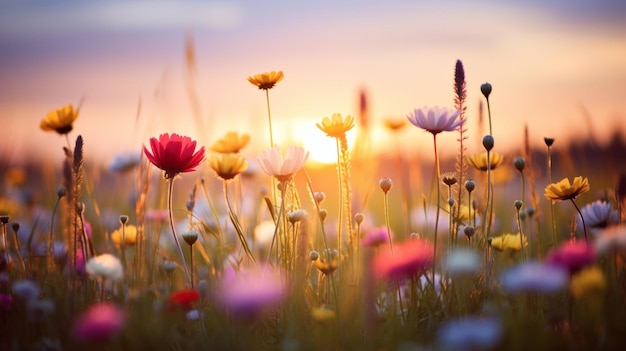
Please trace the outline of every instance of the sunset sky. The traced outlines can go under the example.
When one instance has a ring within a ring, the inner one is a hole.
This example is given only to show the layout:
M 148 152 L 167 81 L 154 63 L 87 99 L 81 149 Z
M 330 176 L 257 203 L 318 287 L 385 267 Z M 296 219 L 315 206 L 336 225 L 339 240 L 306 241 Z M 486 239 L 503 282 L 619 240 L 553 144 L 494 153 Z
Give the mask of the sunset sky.
M 250 155 L 269 144 L 264 94 L 247 82 L 246 76 L 281 69 L 286 77 L 270 93 L 276 138 L 280 144 L 303 142 L 307 148 L 335 147 L 314 125 L 334 113 L 357 115 L 359 90 L 367 91 L 375 144 L 382 147 L 391 143 L 380 122 L 386 117 L 403 118 L 416 107 L 437 105 L 453 107 L 453 73 L 456 59 L 464 62 L 468 89 L 468 126 L 472 142 L 484 134 L 476 125 L 481 83 L 488 81 L 493 85 L 492 108 L 496 147 L 505 151 L 519 149 L 524 125 L 528 124 L 533 142 L 537 144 L 546 136 L 555 136 L 558 141 L 594 137 L 600 141 L 616 130 L 626 131 L 626 5 L 624 0 L 434 1 L 164 1 L 0 1 L 0 120 L 2 127 L 1 155 L 15 161 L 21 156 L 62 158 L 63 137 L 39 130 L 39 122 L 48 111 L 69 103 L 83 105 L 71 136 L 84 135 L 88 158 L 106 163 L 118 152 L 139 151 L 149 138 L 163 132 L 185 133 L 208 146 L 229 129 L 253 135 Z M 411 126 L 402 132 L 403 144 L 412 153 L 431 146 L 430 136 Z M 191 75 L 185 57 L 185 38 L 193 38 L 197 69 Z M 195 117 L 190 98 L 192 90 L 198 96 L 199 119 Z

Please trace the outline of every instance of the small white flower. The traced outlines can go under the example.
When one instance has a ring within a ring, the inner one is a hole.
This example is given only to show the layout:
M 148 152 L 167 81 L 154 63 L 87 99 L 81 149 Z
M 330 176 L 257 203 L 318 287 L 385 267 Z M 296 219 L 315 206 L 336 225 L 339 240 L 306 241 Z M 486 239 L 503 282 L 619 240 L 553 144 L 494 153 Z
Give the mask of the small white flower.
M 450 251 L 447 255 L 445 265 L 447 267 L 448 273 L 452 276 L 470 275 L 478 272 L 482 266 L 482 261 L 479 254 L 472 250 L 459 248 Z
M 91 276 L 96 279 L 101 278 L 115 282 L 121 280 L 124 275 L 122 264 L 118 258 L 110 254 L 104 254 L 90 258 L 86 265 L 86 272 Z

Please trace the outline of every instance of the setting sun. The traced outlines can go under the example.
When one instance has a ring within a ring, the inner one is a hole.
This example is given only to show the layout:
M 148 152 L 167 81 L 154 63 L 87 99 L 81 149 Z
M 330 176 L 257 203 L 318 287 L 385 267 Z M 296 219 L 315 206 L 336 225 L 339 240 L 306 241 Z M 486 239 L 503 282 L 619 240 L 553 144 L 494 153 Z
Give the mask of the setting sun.
M 289 128 L 287 135 L 297 136 L 298 140 L 289 140 L 288 142 L 300 145 L 304 147 L 310 153 L 309 157 L 310 161 L 320 164 L 329 164 L 337 162 L 337 145 L 335 139 L 327 136 L 314 125 L 320 121 L 310 118 L 295 119 L 294 124 Z M 358 125 L 346 134 L 348 142 L 350 150 L 354 144 L 354 139 L 358 129 Z

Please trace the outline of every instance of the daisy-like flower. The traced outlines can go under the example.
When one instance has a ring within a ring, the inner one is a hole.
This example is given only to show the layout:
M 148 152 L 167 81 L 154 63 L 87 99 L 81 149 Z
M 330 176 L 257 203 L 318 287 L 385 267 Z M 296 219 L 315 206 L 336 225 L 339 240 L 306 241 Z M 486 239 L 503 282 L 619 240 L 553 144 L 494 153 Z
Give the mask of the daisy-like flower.
M 268 175 L 276 177 L 281 183 L 289 180 L 305 165 L 310 153 L 303 148 L 298 146 L 288 146 L 284 158 L 279 146 L 274 146 L 274 147 L 264 150 L 261 155 L 257 159 L 257 161 L 262 170 Z
M 122 279 L 124 275 L 123 268 L 120 260 L 116 257 L 110 254 L 105 253 L 91 258 L 86 262 L 85 268 L 86 272 L 95 279 L 103 278 L 114 282 Z
M 441 348 L 447 350 L 486 350 L 493 349 L 500 341 L 504 334 L 504 328 L 502 324 L 498 319 L 491 317 L 470 317 L 472 316 L 448 321 L 442 324 L 437 331 L 437 341 Z
M 512 234 L 508 233 L 491 239 L 491 247 L 499 251 L 516 252 L 522 250 L 520 237 L 520 233 Z M 527 237 L 523 235 L 522 239 L 524 244 L 524 248 L 528 246 L 528 242 Z
M 564 243 L 557 248 L 547 253 L 546 262 L 550 264 L 559 266 L 567 270 L 571 275 L 579 271 L 583 268 L 592 264 L 596 258 L 596 252 L 593 246 L 585 241 L 569 241 Z
M 579 195 L 586 192 L 590 189 L 588 178 L 584 178 L 580 176 L 574 178 L 573 183 L 570 183 L 569 179 L 565 178 L 558 182 L 549 184 L 545 189 L 544 196 L 549 200 L 555 201 L 572 200 L 576 198 Z
M 170 179 L 174 177 L 179 173 L 194 171 L 197 166 L 201 163 L 204 158 L 205 152 L 204 146 L 196 151 L 196 141 L 186 136 L 181 136 L 175 133 L 171 134 L 166 133 L 160 135 L 158 140 L 154 137 L 150 139 L 151 152 L 144 146 L 143 150 L 148 159 L 157 167 L 165 171 L 165 178 Z
M 472 166 L 478 170 L 485 172 L 488 167 L 493 170 L 503 163 L 504 157 L 500 154 L 496 152 L 492 151 L 489 154 L 489 166 L 488 165 L 487 152 L 471 155 L 467 158 L 469 162 Z
M 54 131 L 60 134 L 66 134 L 70 132 L 73 127 L 73 123 L 78 117 L 79 113 L 79 109 L 74 109 L 73 105 L 67 105 L 58 109 L 48 112 L 46 118 L 42 119 L 40 123 L 40 128 L 45 131 Z
M 112 242 L 118 247 L 124 246 L 124 247 L 128 246 L 132 246 L 136 244 L 137 238 L 137 227 L 134 225 L 126 225 L 125 228 L 120 228 L 111 233 L 111 238 Z
M 240 134 L 236 132 L 228 132 L 224 137 L 218 140 L 211 146 L 210 150 L 214 152 L 225 154 L 232 153 L 237 153 L 247 146 L 250 140 L 250 136 L 247 134 Z
M 264 311 L 277 305 L 282 301 L 286 294 L 284 286 L 288 286 L 288 284 L 281 280 L 281 275 L 276 271 L 272 271 L 269 267 L 265 273 L 260 269 L 249 271 L 242 270 L 238 276 L 232 271 L 226 273 L 224 279 L 218 287 L 216 298 L 220 306 L 226 309 L 235 315 L 244 318 L 254 318 Z
M 626 225 L 622 224 L 623 225 L 613 226 L 605 229 L 598 233 L 595 239 L 595 243 L 596 251 L 599 255 L 603 255 L 615 251 L 626 251 Z
M 246 160 L 242 155 L 234 153 L 224 153 L 218 156 L 213 156 L 209 159 L 209 163 L 210 167 L 214 170 L 217 176 L 225 181 L 231 180 L 238 175 L 243 172 L 248 168 L 248 164 Z
M 564 288 L 568 282 L 569 275 L 566 270 L 558 266 L 551 265 L 535 261 L 529 261 L 515 266 L 507 270 L 501 275 L 500 280 L 505 291 L 512 292 L 528 292 L 549 293 L 558 291 Z
M 417 275 L 419 273 L 425 273 L 433 264 L 433 258 L 434 254 L 433 245 L 428 241 L 421 239 L 410 239 L 400 243 L 396 243 L 393 247 L 393 249 L 386 247 L 375 257 L 373 262 L 375 275 L 382 278 L 386 278 L 394 280 L 399 280 Z
M 354 120 L 350 115 L 346 116 L 344 120 L 341 114 L 336 113 L 332 115 L 332 118 L 324 117 L 321 124 L 318 123 L 316 124 L 319 129 L 324 132 L 330 137 L 340 138 L 344 136 L 346 132 L 352 129 L 355 125 Z
M 434 135 L 446 131 L 453 131 L 463 124 L 464 120 L 457 120 L 461 111 L 457 110 L 453 110 L 436 106 L 430 108 L 426 107 L 415 109 L 414 112 L 407 116 L 408 120 L 414 125 L 431 133 Z
M 407 125 L 407 120 L 405 119 L 396 119 L 388 118 L 383 121 L 385 127 L 392 132 L 397 132 L 399 131 Z
M 581 208 L 581 213 L 588 228 L 592 229 L 592 233 L 602 229 L 606 228 L 611 224 L 619 223 L 619 218 L 617 210 L 614 209 L 609 202 L 599 200 L 588 204 Z M 581 217 L 576 217 L 577 223 L 577 228 L 583 228 Z
M 108 340 L 122 332 L 126 318 L 124 311 L 115 305 L 108 303 L 100 303 L 91 307 L 74 323 L 72 332 L 74 338 L 78 341 L 100 343 Z
M 272 89 L 276 84 L 282 80 L 284 76 L 282 71 L 273 71 L 269 72 L 266 72 L 252 76 L 250 76 L 247 78 L 250 83 L 258 87 L 259 89 L 266 90 Z

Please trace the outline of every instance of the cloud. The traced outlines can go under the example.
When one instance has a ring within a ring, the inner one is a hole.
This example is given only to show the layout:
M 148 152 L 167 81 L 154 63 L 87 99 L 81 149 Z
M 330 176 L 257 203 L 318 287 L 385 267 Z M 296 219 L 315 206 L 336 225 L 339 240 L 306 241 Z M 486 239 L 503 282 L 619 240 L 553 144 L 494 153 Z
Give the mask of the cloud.
M 242 7 L 237 2 L 213 2 L 157 0 L 153 1 L 140 0 L 132 1 L 57 2 L 53 3 L 34 1 L 8 5 L 0 13 L 0 36 L 12 38 L 53 35 L 66 32 L 76 32 L 92 30 L 148 30 L 192 27 L 197 28 L 221 30 L 235 28 L 242 24 L 244 15 Z

